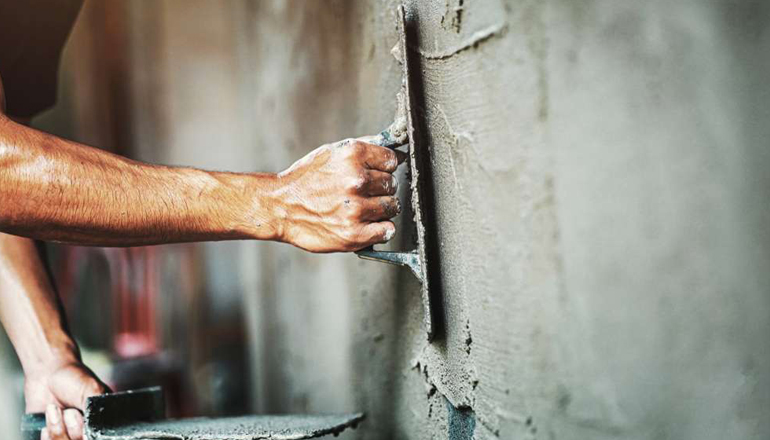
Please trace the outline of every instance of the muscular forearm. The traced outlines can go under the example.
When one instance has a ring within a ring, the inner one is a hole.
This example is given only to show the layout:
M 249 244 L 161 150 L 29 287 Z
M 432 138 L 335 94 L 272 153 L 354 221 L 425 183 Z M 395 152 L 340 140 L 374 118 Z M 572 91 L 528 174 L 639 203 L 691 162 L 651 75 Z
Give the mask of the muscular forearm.
M 83 422 L 81 412 L 88 397 L 108 392 L 108 388 L 82 363 L 77 346 L 67 331 L 64 314 L 36 248 L 31 240 L 0 233 L 0 319 L 17 353 L 24 371 L 24 392 L 27 412 L 55 411 L 58 415 L 55 419 L 47 417 L 47 428 L 55 433 L 65 433 L 65 426 L 70 439 L 81 439 Z
M 277 176 L 270 174 L 243 174 L 210 172 L 188 168 L 177 168 L 144 164 L 40 132 L 16 123 L 0 115 L 0 231 L 43 240 L 92 245 L 123 246 L 192 241 L 235 239 L 242 238 L 277 239 L 281 233 L 272 201 Z
M 4 234 L 0 234 L 0 318 L 11 341 L 14 346 L 27 377 L 38 376 L 56 366 L 77 361 L 79 357 L 77 347 L 68 333 L 58 301 L 33 242 L 28 239 Z

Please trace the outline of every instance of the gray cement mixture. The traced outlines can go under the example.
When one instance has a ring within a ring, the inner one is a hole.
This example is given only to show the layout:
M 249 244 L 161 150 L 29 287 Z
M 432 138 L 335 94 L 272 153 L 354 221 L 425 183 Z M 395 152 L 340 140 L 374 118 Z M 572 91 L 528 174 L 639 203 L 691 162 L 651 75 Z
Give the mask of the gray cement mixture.
M 330 434 L 338 435 L 347 428 L 356 426 L 364 417 L 360 414 L 344 416 L 312 416 L 286 415 L 264 416 L 247 416 L 224 418 L 199 418 L 143 423 L 99 430 L 91 433 L 91 440 L 260 440 L 264 439 L 277 440 L 293 440 L 314 438 Z

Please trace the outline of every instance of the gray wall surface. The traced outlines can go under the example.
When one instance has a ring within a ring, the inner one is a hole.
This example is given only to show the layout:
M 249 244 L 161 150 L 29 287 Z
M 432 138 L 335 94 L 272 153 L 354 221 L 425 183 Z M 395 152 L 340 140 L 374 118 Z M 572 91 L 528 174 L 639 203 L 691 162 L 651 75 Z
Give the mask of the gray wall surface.
M 424 336 L 419 286 L 405 270 L 359 260 L 351 255 L 313 256 L 284 245 L 259 243 L 208 244 L 211 278 L 241 292 L 250 326 L 254 408 L 267 412 L 365 411 L 368 420 L 344 438 L 397 439 L 763 439 L 770 438 L 770 99 L 770 2 L 763 0 L 618 1 L 614 0 L 408 0 L 408 17 L 419 31 L 419 77 L 425 92 L 423 113 L 434 178 L 445 322 L 445 337 L 429 344 Z M 402 70 L 389 51 L 397 41 L 396 0 L 206 2 L 174 0 L 130 2 L 136 72 L 127 74 L 136 92 L 137 152 L 145 160 L 240 171 L 278 171 L 322 143 L 378 132 L 392 121 Z M 401 218 L 393 249 L 411 247 L 409 218 Z
M 318 259 L 276 246 L 262 260 L 269 305 L 262 316 L 272 332 L 263 350 L 269 381 L 267 406 L 284 410 L 340 408 L 365 410 L 371 416 L 359 433 L 362 438 L 429 438 L 466 437 L 462 424 L 473 425 L 475 438 L 636 439 L 758 439 L 770 437 L 770 245 L 768 231 L 770 208 L 770 4 L 762 1 L 678 1 L 672 2 L 443 0 L 408 3 L 409 18 L 417 22 L 429 144 L 435 181 L 447 338 L 428 345 L 423 336 L 418 286 L 404 271 L 368 265 L 349 257 Z M 329 140 L 375 132 L 390 122 L 400 71 L 388 51 L 396 41 L 395 1 L 262 3 L 246 20 L 253 28 L 254 96 L 258 145 L 277 147 L 287 160 Z M 349 357 L 342 376 L 334 368 L 338 349 Z

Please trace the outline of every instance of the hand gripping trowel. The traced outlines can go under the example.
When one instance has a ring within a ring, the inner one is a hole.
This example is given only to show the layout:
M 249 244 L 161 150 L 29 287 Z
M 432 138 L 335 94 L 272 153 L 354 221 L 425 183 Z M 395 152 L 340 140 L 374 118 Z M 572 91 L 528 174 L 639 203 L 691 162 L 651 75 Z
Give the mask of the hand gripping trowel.
M 395 148 L 405 144 L 408 138 L 409 152 L 409 168 L 411 201 L 417 238 L 417 246 L 415 250 L 399 252 L 379 251 L 372 247 L 356 252 L 360 258 L 408 267 L 421 283 L 421 291 L 424 310 L 424 322 L 428 340 L 432 339 L 436 332 L 436 321 L 431 304 L 429 286 L 432 275 L 429 271 L 427 250 L 433 241 L 426 233 L 425 225 L 431 213 L 426 207 L 427 192 L 425 180 L 429 158 L 427 149 L 417 145 L 420 137 L 415 119 L 415 109 L 417 108 L 415 79 L 410 76 L 410 68 L 416 68 L 415 61 L 409 51 L 406 13 L 403 4 L 398 7 L 399 23 L 399 42 L 391 52 L 402 65 L 402 87 L 397 96 L 398 104 L 394 123 L 378 135 L 374 143 L 391 148 Z
M 259 415 L 217 418 L 166 419 L 165 414 L 165 404 L 161 388 L 150 388 L 91 397 L 87 399 L 84 432 L 87 440 L 253 440 L 264 439 L 279 440 L 308 439 L 332 434 L 336 435 L 349 427 L 355 427 L 363 418 L 363 414 L 331 415 Z M 39 440 L 41 431 L 45 426 L 45 414 L 28 414 L 23 416 L 21 426 L 23 440 Z

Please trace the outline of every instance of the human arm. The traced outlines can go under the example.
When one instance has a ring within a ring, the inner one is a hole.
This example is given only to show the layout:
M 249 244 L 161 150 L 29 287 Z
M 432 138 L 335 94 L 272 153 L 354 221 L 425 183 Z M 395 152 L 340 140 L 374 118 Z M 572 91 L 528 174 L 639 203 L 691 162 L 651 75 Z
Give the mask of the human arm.
M 32 240 L 0 233 L 0 318 L 21 362 L 25 378 L 26 412 L 52 412 L 48 405 L 55 405 L 59 415 L 57 424 L 49 420 L 48 429 L 57 433 L 66 434 L 73 440 L 82 438 L 82 412 L 86 397 L 106 392 L 108 388 L 82 363 L 78 348 L 68 331 L 62 310 L 36 248 Z
M 86 245 L 129 246 L 176 242 L 250 239 L 283 241 L 313 252 L 349 251 L 386 241 L 394 234 L 395 226 L 389 221 L 399 210 L 392 173 L 403 157 L 394 151 L 357 140 L 344 141 L 320 147 L 283 173 L 228 173 L 142 163 L 32 129 L 0 113 L 0 232 L 44 240 Z
M 160 166 L 142 163 L 32 129 L 0 116 L 0 231 L 41 240 L 90 245 L 115 246 L 143 245 L 174 242 L 220 240 L 241 238 L 276 239 L 279 231 L 272 220 L 274 204 L 270 201 L 275 178 L 268 174 L 243 174 L 210 172 L 189 168 Z

